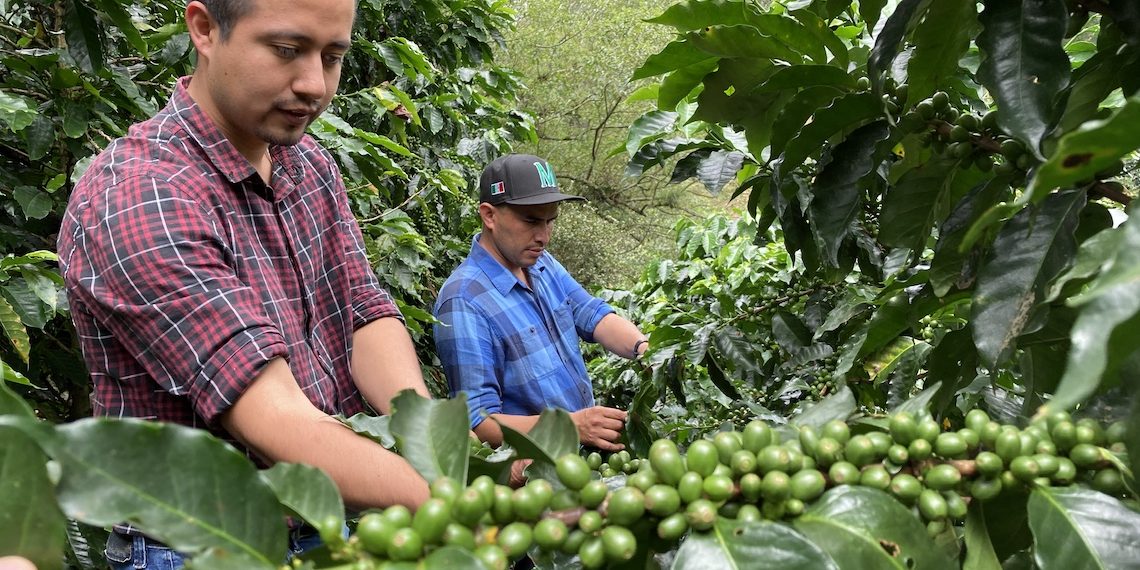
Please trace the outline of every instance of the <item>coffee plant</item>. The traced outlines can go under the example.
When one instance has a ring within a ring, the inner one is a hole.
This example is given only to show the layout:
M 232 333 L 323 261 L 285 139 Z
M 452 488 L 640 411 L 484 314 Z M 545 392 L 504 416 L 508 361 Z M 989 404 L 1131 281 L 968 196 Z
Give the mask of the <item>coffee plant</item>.
M 713 192 L 730 185 L 756 219 L 755 244 L 767 247 L 774 234 L 788 260 L 787 295 L 772 297 L 723 282 L 725 274 L 773 274 L 767 259 L 743 261 L 729 269 L 710 269 L 739 254 L 723 222 L 714 222 L 678 239 L 684 253 L 697 252 L 675 275 L 664 265 L 634 290 L 631 312 L 645 317 L 656 354 L 649 372 L 599 370 L 606 381 L 643 398 L 636 410 L 645 414 L 668 410 L 666 388 L 682 373 L 715 383 L 735 407 L 769 406 L 773 389 L 780 393 L 796 345 L 817 349 L 823 379 L 850 387 L 865 410 L 882 415 L 919 390 L 930 397 L 930 410 L 937 418 L 958 421 L 978 406 L 1007 422 L 1022 423 L 1062 410 L 1101 420 L 1128 419 L 1125 439 L 1140 442 L 1140 417 L 1137 413 L 1140 299 L 1130 283 L 1140 225 L 1125 213 L 1135 194 L 1137 134 L 1130 126 L 1140 110 L 1134 71 L 1140 64 L 1140 17 L 1131 2 L 1088 3 L 1057 0 L 962 3 L 933 1 L 757 3 L 727 0 L 691 0 L 672 7 L 651 21 L 674 28 L 678 36 L 636 72 L 636 78 L 660 77 L 642 93 L 655 95 L 659 107 L 633 123 L 628 139 L 634 173 L 679 156 L 673 179 L 696 178 Z M 695 319 L 688 305 L 671 302 L 699 296 Z M 792 299 L 830 286 L 831 293 Z M 738 399 L 740 386 L 759 390 Z M 723 338 L 737 338 L 735 352 Z
M 580 453 L 576 429 L 565 411 L 548 410 L 528 434 L 503 428 L 505 445 L 492 453 L 468 438 L 464 399 L 430 401 L 408 391 L 396 398 L 392 416 L 344 418 L 346 425 L 400 452 L 431 484 L 431 497 L 414 511 L 400 505 L 360 514 L 346 540 L 342 533 L 344 506 L 330 479 L 317 469 L 284 463 L 262 472 L 231 447 L 196 429 L 132 420 L 89 419 L 57 426 L 36 421 L 25 404 L 9 390 L 0 387 L 0 429 L 4 460 L 18 452 L 23 461 L 6 471 L 24 493 L 5 495 L 5 516 L 23 532 L 4 536 L 48 568 L 56 568 L 65 516 L 95 525 L 126 521 L 190 556 L 193 568 L 391 568 L 422 561 L 425 567 L 503 570 L 528 555 L 539 568 L 668 567 L 758 567 L 776 560 L 786 568 L 1000 568 L 1002 564 L 1126 568 L 1140 560 L 1140 529 L 1135 482 L 1124 459 L 1124 425 L 1072 419 L 1067 412 L 1054 412 L 1022 427 L 993 420 L 984 410 L 971 410 L 960 425 L 940 424 L 917 399 L 885 418 L 861 415 L 848 394 L 835 394 L 804 410 L 795 423 L 775 425 L 761 419 L 695 439 L 682 450 L 672 439 L 653 440 L 646 455 Z M 285 564 L 286 514 L 319 528 L 326 546 Z M 504 484 L 512 461 L 531 458 L 528 482 L 516 489 Z M 195 457 L 184 465 L 153 464 L 151 451 Z

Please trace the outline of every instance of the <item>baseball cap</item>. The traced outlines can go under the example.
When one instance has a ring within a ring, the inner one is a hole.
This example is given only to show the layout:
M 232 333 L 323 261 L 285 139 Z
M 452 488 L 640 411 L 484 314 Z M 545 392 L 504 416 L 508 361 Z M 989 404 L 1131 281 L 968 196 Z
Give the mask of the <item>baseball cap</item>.
M 554 173 L 548 162 L 534 155 L 518 154 L 510 154 L 496 159 L 485 168 L 480 179 L 480 194 L 479 201 L 491 204 L 534 205 L 546 204 L 568 200 L 585 200 L 584 197 L 560 193 Z

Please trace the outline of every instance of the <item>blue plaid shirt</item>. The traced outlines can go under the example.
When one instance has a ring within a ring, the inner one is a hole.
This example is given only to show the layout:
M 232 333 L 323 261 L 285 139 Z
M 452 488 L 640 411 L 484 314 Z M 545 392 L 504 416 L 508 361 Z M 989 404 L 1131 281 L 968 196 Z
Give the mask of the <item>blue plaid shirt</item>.
M 536 415 L 548 407 L 561 408 L 572 412 L 595 405 L 592 388 L 579 347 L 579 339 L 594 343 L 593 332 L 599 321 L 613 310 L 608 304 L 586 292 L 549 253 L 544 253 L 528 271 L 532 288 L 518 279 L 479 244 L 476 235 L 468 256 L 444 284 L 433 311 L 440 323 L 433 326 L 436 348 L 446 374 L 452 396 L 466 392 L 472 428 L 480 424 L 488 414 Z

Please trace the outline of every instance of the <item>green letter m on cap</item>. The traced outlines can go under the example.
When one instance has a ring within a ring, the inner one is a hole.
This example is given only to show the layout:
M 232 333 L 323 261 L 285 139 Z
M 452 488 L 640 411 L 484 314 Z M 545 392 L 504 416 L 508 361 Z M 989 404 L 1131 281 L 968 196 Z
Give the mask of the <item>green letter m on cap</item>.
M 540 180 L 540 188 L 553 188 L 557 186 L 555 176 L 550 166 L 542 162 L 534 162 L 534 165 L 538 172 Z

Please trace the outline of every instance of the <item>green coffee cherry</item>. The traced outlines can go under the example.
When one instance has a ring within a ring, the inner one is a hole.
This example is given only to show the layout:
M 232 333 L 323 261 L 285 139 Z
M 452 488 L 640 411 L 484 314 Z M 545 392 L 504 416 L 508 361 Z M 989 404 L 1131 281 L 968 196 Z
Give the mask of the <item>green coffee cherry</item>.
M 686 452 L 686 459 L 689 470 L 693 471 L 703 477 L 710 475 L 716 467 L 719 462 L 719 454 L 715 445 L 710 441 L 701 439 L 693 442 Z

